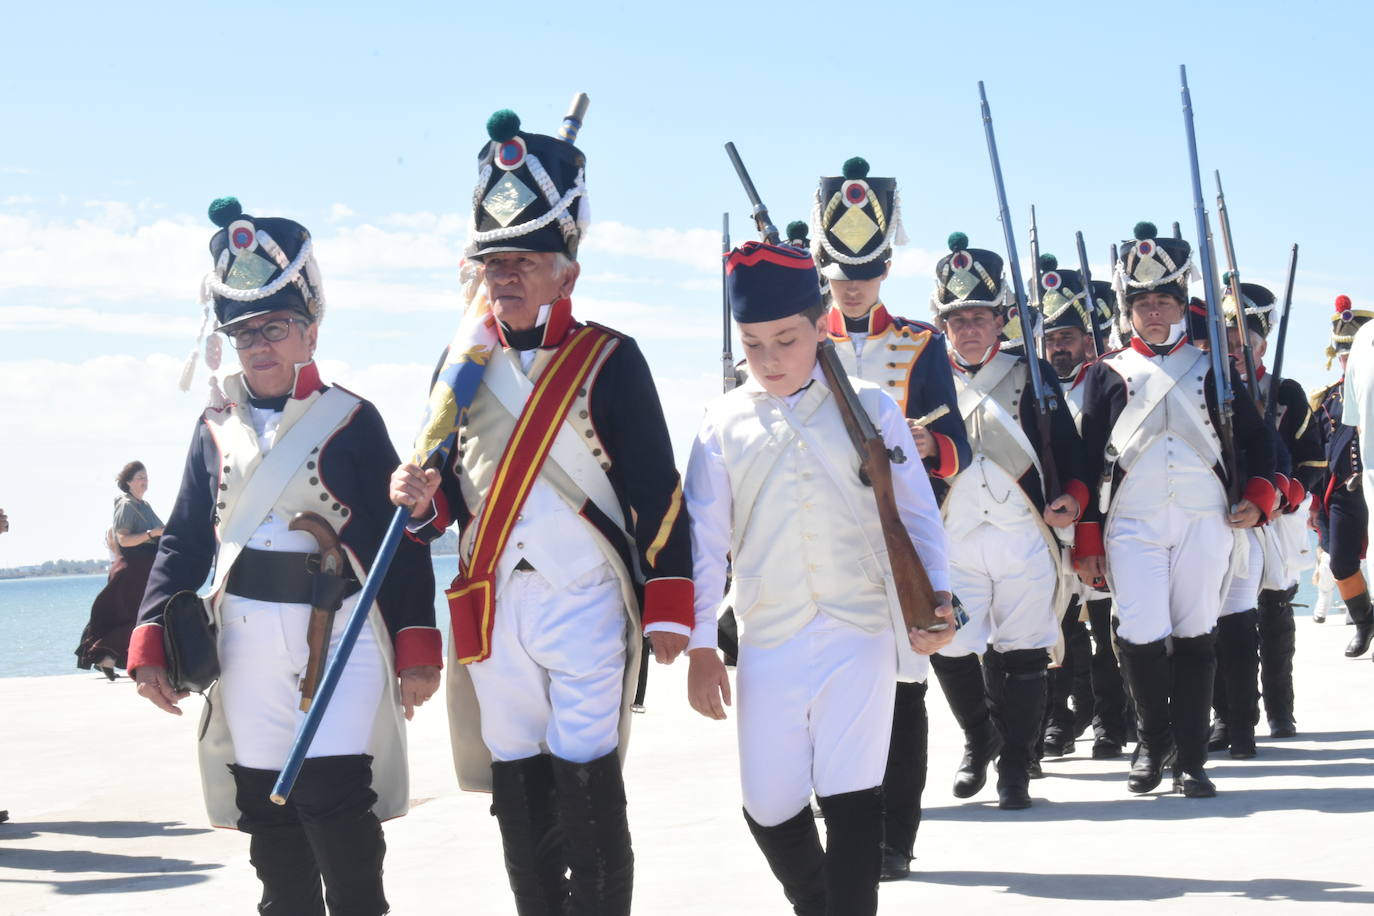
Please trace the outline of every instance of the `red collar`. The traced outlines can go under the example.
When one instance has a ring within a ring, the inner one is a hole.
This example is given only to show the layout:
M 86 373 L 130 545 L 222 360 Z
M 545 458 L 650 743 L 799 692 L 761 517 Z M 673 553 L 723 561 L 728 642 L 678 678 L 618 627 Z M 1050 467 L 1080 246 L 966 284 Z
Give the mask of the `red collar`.
M 575 324 L 572 315 L 571 299 L 565 297 L 550 304 L 548 316 L 543 326 L 544 330 L 539 347 L 543 349 L 556 347 L 561 344 Z M 510 344 L 507 339 L 504 327 L 500 321 L 493 321 L 499 338 L 503 348 L 510 349 Z
M 867 315 L 868 325 L 868 335 L 875 336 L 883 333 L 894 324 L 892 319 L 882 302 L 877 302 Z M 833 339 L 839 340 L 848 338 L 849 334 L 846 328 L 845 317 L 841 309 L 837 306 L 832 306 L 827 316 L 828 324 L 828 332 Z
M 1186 334 L 1181 336 L 1178 342 L 1164 354 L 1159 354 L 1146 342 L 1141 338 L 1137 336 L 1132 337 L 1130 343 L 1131 348 L 1143 355 L 1150 358 L 1160 355 L 1166 355 L 1174 353 L 1189 343 Z
M 322 391 L 325 387 L 321 380 L 317 364 L 313 360 L 305 364 L 300 365 L 297 369 L 296 378 L 291 397 L 295 399 L 303 399 L 318 391 Z
M 1257 383 L 1263 379 L 1267 373 L 1265 365 L 1261 364 L 1256 367 L 1255 374 Z

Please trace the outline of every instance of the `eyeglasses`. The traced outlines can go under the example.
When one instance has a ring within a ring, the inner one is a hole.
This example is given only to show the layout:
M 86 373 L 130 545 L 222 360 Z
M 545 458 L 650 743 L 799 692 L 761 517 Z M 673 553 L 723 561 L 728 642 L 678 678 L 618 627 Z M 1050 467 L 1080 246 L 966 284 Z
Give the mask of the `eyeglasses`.
M 304 326 L 306 322 L 295 319 L 284 318 L 271 320 L 257 327 L 249 327 L 230 329 L 223 332 L 237 351 L 254 347 L 260 337 L 268 342 L 278 342 L 284 340 L 289 334 L 292 323 Z

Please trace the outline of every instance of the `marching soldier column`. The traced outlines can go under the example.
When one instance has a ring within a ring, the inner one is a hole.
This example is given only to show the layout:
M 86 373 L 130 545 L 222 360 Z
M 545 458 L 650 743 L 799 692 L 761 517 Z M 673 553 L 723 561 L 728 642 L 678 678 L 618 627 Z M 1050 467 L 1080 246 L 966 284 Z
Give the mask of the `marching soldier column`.
M 898 190 L 894 178 L 870 177 L 867 160 L 856 157 L 844 162 L 841 176 L 820 178 L 812 212 L 812 249 L 823 283 L 828 283 L 832 304 L 826 316 L 827 331 L 846 374 L 877 385 L 894 399 L 902 411 L 925 469 L 935 478 L 948 479 L 967 465 L 971 453 L 957 402 L 944 336 L 931 324 L 894 315 L 883 302 L 880 288 L 890 272 L 894 245 L 905 243 Z M 913 674 L 897 683 L 891 742 L 884 782 L 885 826 L 883 880 L 899 880 L 909 875 L 927 771 L 928 723 L 926 704 L 928 666 L 923 657 Z M 789 241 L 806 237 L 807 224 L 789 224 Z

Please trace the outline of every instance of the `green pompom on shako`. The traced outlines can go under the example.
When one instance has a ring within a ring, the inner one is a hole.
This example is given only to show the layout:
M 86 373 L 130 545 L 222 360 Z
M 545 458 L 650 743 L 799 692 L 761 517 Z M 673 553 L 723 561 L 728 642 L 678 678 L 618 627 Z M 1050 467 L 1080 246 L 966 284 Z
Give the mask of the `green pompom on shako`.
M 842 176 L 848 180 L 858 180 L 867 178 L 870 168 L 869 164 L 863 157 L 854 157 L 845 161 L 842 167 Z
M 1052 271 L 1058 269 L 1058 262 L 1057 257 L 1049 253 L 1042 253 L 1039 258 L 1039 266 L 1042 271 Z
M 1157 228 L 1154 223 L 1147 221 L 1141 221 L 1136 224 L 1133 230 L 1133 235 L 1136 240 L 1147 240 L 1156 238 L 1158 234 Z
M 947 240 L 947 244 L 950 251 L 959 251 L 967 249 L 969 240 L 967 235 L 960 231 L 955 231 L 948 236 Z
M 786 236 L 789 241 L 802 241 L 807 238 L 809 230 L 808 224 L 804 221 L 798 220 L 794 220 L 787 225 L 786 230 Z
M 519 116 L 513 111 L 509 109 L 502 109 L 493 113 L 489 118 L 486 125 L 488 134 L 492 141 L 499 143 L 503 143 L 513 138 L 519 131 L 521 124 Z
M 210 220 L 216 225 L 222 228 L 226 228 L 233 222 L 241 217 L 243 212 L 240 202 L 235 196 L 216 198 L 209 206 L 208 213 Z

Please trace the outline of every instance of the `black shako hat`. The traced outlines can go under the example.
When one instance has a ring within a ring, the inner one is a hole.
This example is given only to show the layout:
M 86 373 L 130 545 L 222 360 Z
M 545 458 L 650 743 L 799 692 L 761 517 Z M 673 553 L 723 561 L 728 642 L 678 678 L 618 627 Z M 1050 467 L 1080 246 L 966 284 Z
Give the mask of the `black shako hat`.
M 234 197 L 217 198 L 209 206 L 209 218 L 221 229 L 210 239 L 209 248 L 215 265 L 202 282 L 202 302 L 213 301 L 214 312 L 219 328 L 240 321 L 279 310 L 294 311 L 306 319 L 316 321 L 322 319 L 325 301 L 310 234 L 304 226 L 289 219 L 256 217 L 244 213 L 240 202 Z
M 520 119 L 514 112 L 504 108 L 489 117 L 486 128 L 490 139 L 478 152 L 479 179 L 473 194 L 473 215 L 466 257 L 480 259 L 489 254 L 514 251 L 563 253 L 573 260 L 590 218 L 585 181 L 585 155 L 572 144 L 557 137 L 520 131 Z
M 1085 292 L 1081 271 L 1059 267 L 1055 255 L 1045 253 L 1040 256 L 1039 300 L 1044 332 L 1064 328 L 1076 328 L 1088 334 L 1093 334 L 1093 320 L 1104 333 L 1109 332 L 1113 314 L 1115 297 L 1106 281 L 1092 281 L 1093 294 L 1091 303 Z
M 968 248 L 968 236 L 962 232 L 954 232 L 947 238 L 950 253 L 936 264 L 936 286 L 931 298 L 931 307 L 934 315 L 941 318 L 956 310 L 974 307 L 990 308 L 1000 312 L 1007 299 L 1007 289 L 1003 273 L 1003 262 L 1001 256 L 989 250 Z
M 760 323 L 796 315 L 821 304 L 820 282 L 811 253 L 790 245 L 773 245 L 749 240 L 726 255 L 726 288 L 732 314 L 735 320 L 742 323 Z
M 891 258 L 892 245 L 905 245 L 907 241 L 901 222 L 900 201 L 895 178 L 869 178 L 869 163 L 861 157 L 854 157 L 844 162 L 841 177 L 821 177 L 815 196 L 811 216 L 812 250 L 821 274 L 828 279 L 847 280 L 866 280 L 881 276 Z
M 1355 335 L 1364 324 L 1374 318 L 1374 311 L 1367 308 L 1356 308 L 1348 295 L 1342 294 L 1335 298 L 1334 313 L 1331 318 L 1332 329 L 1329 344 L 1325 352 L 1327 359 L 1326 368 L 1330 369 L 1332 363 L 1339 354 L 1350 351 Z
M 1187 285 L 1192 268 L 1191 247 L 1187 241 L 1170 237 L 1158 238 L 1156 225 L 1142 220 L 1134 228 L 1134 238 L 1121 242 L 1118 262 L 1115 266 L 1115 277 L 1119 298 L 1123 299 L 1127 307 L 1135 296 L 1150 292 L 1158 292 L 1172 295 L 1185 305 L 1189 300 Z
M 1240 287 L 1247 330 L 1266 338 L 1272 326 L 1276 308 L 1276 295 L 1263 285 L 1241 282 Z M 1223 313 L 1228 326 L 1237 326 L 1237 311 L 1230 284 L 1231 276 L 1228 272 L 1223 277 Z

